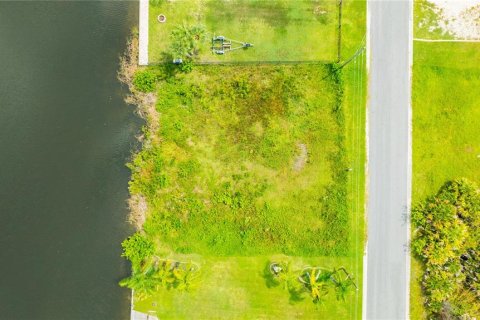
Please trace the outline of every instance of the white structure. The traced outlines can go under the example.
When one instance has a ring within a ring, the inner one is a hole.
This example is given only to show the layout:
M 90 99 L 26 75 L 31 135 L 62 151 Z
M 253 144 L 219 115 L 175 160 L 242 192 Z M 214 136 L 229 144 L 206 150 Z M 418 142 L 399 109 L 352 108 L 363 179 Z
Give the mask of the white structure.
M 148 42 L 149 34 L 148 36 L 149 20 L 149 0 L 140 0 L 139 3 L 139 65 L 148 65 Z

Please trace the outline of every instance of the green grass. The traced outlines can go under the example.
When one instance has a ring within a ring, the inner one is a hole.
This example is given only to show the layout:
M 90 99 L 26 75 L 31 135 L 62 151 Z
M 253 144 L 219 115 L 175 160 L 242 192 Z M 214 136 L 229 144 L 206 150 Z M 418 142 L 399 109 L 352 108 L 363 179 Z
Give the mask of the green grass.
M 339 60 L 345 61 L 355 54 L 356 52 L 364 43 L 366 32 L 366 2 L 357 0 L 342 0 L 341 39 L 341 53 L 340 51 L 341 59 Z
M 201 284 L 195 292 L 159 291 L 155 297 L 136 303 L 136 309 L 147 311 L 154 310 L 160 319 L 311 319 L 315 318 L 346 319 L 353 317 L 348 306 L 349 302 L 337 302 L 333 292 L 323 306 L 314 305 L 308 295 L 304 296 L 302 300 L 297 300 L 281 287 L 272 283 L 266 270 L 269 261 L 290 260 L 300 269 L 307 265 L 321 265 L 332 268 L 342 263 L 347 265 L 351 262 L 349 258 L 304 258 L 273 255 L 275 256 L 214 258 L 200 258 L 202 266 Z M 184 257 L 180 256 L 179 259 L 185 258 L 200 259 L 197 257 Z
M 160 143 L 143 149 L 134 160 L 131 192 L 146 195 L 149 206 L 149 216 L 143 230 L 157 243 L 159 256 L 199 262 L 202 266 L 202 280 L 199 290 L 189 293 L 159 290 L 151 299 L 136 303 L 135 309 L 142 311 L 155 310 L 162 318 L 183 317 L 214 318 L 229 314 L 233 318 L 274 318 L 284 314 L 306 319 L 322 315 L 334 318 L 358 318 L 361 313 L 361 262 L 363 245 L 364 127 L 364 86 L 355 86 L 364 70 L 362 59 L 344 69 L 345 83 L 341 77 L 330 76 L 331 67 L 319 64 L 288 66 L 259 66 L 255 68 L 236 66 L 212 66 L 198 67 L 190 74 L 178 74 L 159 83 L 157 108 L 161 115 Z M 268 288 L 261 273 L 272 255 L 287 254 L 299 267 L 307 263 L 331 268 L 345 266 L 355 277 L 360 290 L 345 302 L 336 301 L 333 294 L 322 309 L 315 307 L 308 297 L 302 301 L 290 301 L 288 293 L 279 288 Z M 303 156 L 299 145 L 305 145 L 308 154 Z M 164 66 L 151 67 L 161 73 Z M 349 98 L 343 100 L 345 90 Z
M 222 256 L 237 255 L 252 255 L 276 252 L 299 256 L 349 255 L 349 233 L 347 199 L 347 169 L 343 110 L 340 108 L 343 88 L 330 79 L 323 79 L 330 69 L 322 65 L 262 67 L 200 67 L 190 74 L 179 76 L 162 83 L 157 94 L 162 98 L 156 107 L 163 117 L 160 135 L 162 142 L 159 147 L 145 150 L 136 158 L 142 161 L 142 171 L 135 174 L 131 188 L 147 196 L 152 213 L 144 227 L 146 233 L 158 236 L 176 252 Z
M 480 182 L 480 129 L 479 125 L 480 113 L 478 106 L 480 99 L 480 68 L 478 64 L 480 57 L 480 44 L 470 43 L 414 43 L 413 96 L 413 190 L 412 201 L 414 205 L 422 201 L 427 197 L 435 194 L 446 181 L 458 178 L 464 177 L 476 182 Z M 411 310 L 412 319 L 425 319 L 425 313 L 422 305 L 423 301 L 419 280 L 422 274 L 421 265 L 418 261 L 412 261 Z
M 193 25 L 200 24 L 204 25 L 209 33 L 206 41 L 201 44 L 200 48 L 199 61 L 206 62 L 239 61 L 336 61 L 338 52 L 338 10 L 337 1 L 327 0 L 274 0 L 270 1 L 258 0 L 208 0 L 204 1 L 196 0 L 187 0 L 183 1 L 162 1 L 160 5 L 150 5 L 149 46 L 149 58 L 151 62 L 163 62 L 163 54 L 169 49 L 170 41 L 170 34 L 173 28 L 184 23 Z M 221 35 L 234 40 L 253 43 L 255 47 L 244 50 L 233 51 L 221 56 L 211 53 L 211 38 L 214 34 Z M 167 18 L 166 23 L 158 23 L 157 18 L 158 14 L 164 14 Z

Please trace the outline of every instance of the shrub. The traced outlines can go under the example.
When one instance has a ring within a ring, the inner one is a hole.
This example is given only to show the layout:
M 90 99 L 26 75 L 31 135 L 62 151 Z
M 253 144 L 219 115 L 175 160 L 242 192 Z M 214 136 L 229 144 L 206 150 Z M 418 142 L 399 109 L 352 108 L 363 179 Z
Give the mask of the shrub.
M 156 82 L 157 80 L 157 76 L 150 71 L 146 70 L 142 70 L 137 72 L 136 73 L 133 80 L 133 84 L 136 90 L 143 92 L 150 92 L 154 91 Z
M 425 203 L 418 206 L 412 211 L 412 221 L 417 228 L 412 244 L 412 251 L 422 259 L 426 266 L 426 271 L 423 277 L 422 284 L 425 291 L 428 311 L 435 314 L 443 313 L 447 310 L 458 310 L 454 304 L 456 293 L 465 290 L 479 290 L 475 286 L 476 281 L 472 281 L 479 273 L 476 254 L 479 242 L 476 230 L 480 223 L 480 195 L 477 185 L 464 179 L 447 182 L 435 196 L 428 199 Z
M 330 291 L 334 291 L 336 295 L 337 300 L 345 301 L 346 296 L 358 288 L 357 287 L 353 278 L 343 266 L 337 269 L 329 270 L 322 267 L 306 267 L 302 270 L 292 270 L 288 263 L 281 262 L 279 263 L 271 263 L 269 269 L 273 277 L 273 281 L 279 284 L 283 284 L 283 286 L 290 294 L 292 298 L 301 299 L 304 293 L 309 293 L 314 304 L 321 304 Z
M 189 73 L 193 70 L 194 64 L 192 60 L 191 59 L 187 59 L 184 61 L 179 66 L 180 70 L 184 73 Z
M 122 256 L 126 258 L 131 261 L 132 265 L 132 269 L 135 271 L 139 270 L 143 262 L 147 259 L 153 256 L 155 249 L 154 245 L 152 241 L 141 234 L 137 232 L 122 242 L 123 251 Z
M 184 25 L 179 25 L 174 28 L 171 33 L 171 46 L 170 48 L 173 58 L 187 58 L 191 59 L 198 55 L 200 49 L 199 44 L 205 40 L 206 35 L 206 31 L 204 26 L 200 25 L 190 25 L 182 24 Z

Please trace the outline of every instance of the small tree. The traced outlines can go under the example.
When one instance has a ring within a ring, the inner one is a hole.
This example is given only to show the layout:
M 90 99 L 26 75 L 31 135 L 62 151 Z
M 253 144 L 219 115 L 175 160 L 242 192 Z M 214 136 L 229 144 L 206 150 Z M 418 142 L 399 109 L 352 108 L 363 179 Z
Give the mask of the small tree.
M 197 25 L 189 26 L 191 25 L 182 24 L 174 28 L 171 33 L 171 45 L 170 49 L 172 54 L 174 58 L 192 59 L 198 55 L 200 50 L 200 44 L 205 41 L 206 37 L 206 32 L 205 28 L 201 25 Z
M 337 300 L 345 301 L 345 298 L 348 293 L 352 291 L 353 287 L 357 288 L 353 279 L 349 273 L 342 267 L 338 269 L 334 269 L 330 277 L 330 279 L 333 283 L 336 294 Z
M 284 290 L 288 290 L 292 289 L 297 281 L 297 276 L 292 271 L 288 262 L 284 263 L 271 263 L 269 267 L 271 273 L 273 274 L 275 281 L 283 286 Z
M 156 271 L 155 278 L 159 286 L 168 289 L 172 287 L 175 281 L 175 278 L 173 272 L 172 261 L 168 260 L 162 260 L 158 266 Z
M 324 301 L 324 297 L 328 294 L 328 287 L 325 281 L 325 277 L 321 277 L 322 270 L 318 268 L 305 268 L 303 274 L 297 279 L 304 284 L 305 288 L 310 294 L 314 303 L 320 304 Z
M 193 289 L 198 285 L 199 281 L 199 270 L 197 266 L 191 263 L 187 263 L 179 266 L 174 269 L 173 274 L 175 279 L 175 283 L 174 285 L 176 289 L 183 291 L 189 291 Z
M 122 256 L 126 258 L 131 261 L 132 265 L 132 273 L 139 271 L 142 267 L 143 262 L 153 256 L 155 249 L 153 242 L 138 232 L 137 232 L 122 242 L 123 251 Z
M 155 276 L 156 272 L 154 264 L 151 260 L 150 263 L 143 265 L 140 270 L 136 270 L 136 272 L 133 272 L 131 276 L 121 280 L 118 284 L 122 287 L 127 287 L 135 291 L 136 296 L 139 300 L 143 300 L 148 297 L 156 291 L 158 287 L 158 282 Z

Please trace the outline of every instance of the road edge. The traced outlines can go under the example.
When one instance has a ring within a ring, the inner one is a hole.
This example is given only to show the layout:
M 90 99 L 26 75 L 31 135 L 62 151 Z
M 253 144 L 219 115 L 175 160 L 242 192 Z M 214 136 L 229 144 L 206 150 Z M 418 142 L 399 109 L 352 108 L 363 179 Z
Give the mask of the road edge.
M 364 246 L 363 267 L 362 292 L 362 319 L 366 320 L 367 310 L 367 289 L 368 281 L 367 277 L 368 273 L 367 271 L 368 257 L 368 209 L 369 198 L 368 194 L 369 182 L 369 102 L 370 96 L 369 98 L 370 71 L 370 21 L 371 19 L 369 1 L 366 1 L 366 25 L 367 23 L 366 32 L 366 69 L 367 79 L 366 100 L 365 98 L 366 105 L 365 140 L 365 191 L 364 213 L 365 229 L 365 239 Z
M 410 82 L 409 93 L 410 99 L 408 107 L 408 144 L 407 157 L 408 161 L 407 176 L 407 208 L 406 212 L 407 236 L 407 240 L 406 249 L 408 254 L 406 256 L 406 278 L 406 319 L 410 319 L 410 289 L 411 267 L 411 254 L 410 250 L 411 236 L 411 218 L 410 220 L 411 212 L 412 179 L 412 137 L 413 133 L 412 122 L 413 115 L 412 114 L 412 103 L 413 69 L 413 27 L 414 11 L 413 0 L 409 0 L 409 10 L 410 14 L 409 21 L 409 47 L 408 51 L 409 57 L 409 72 Z

